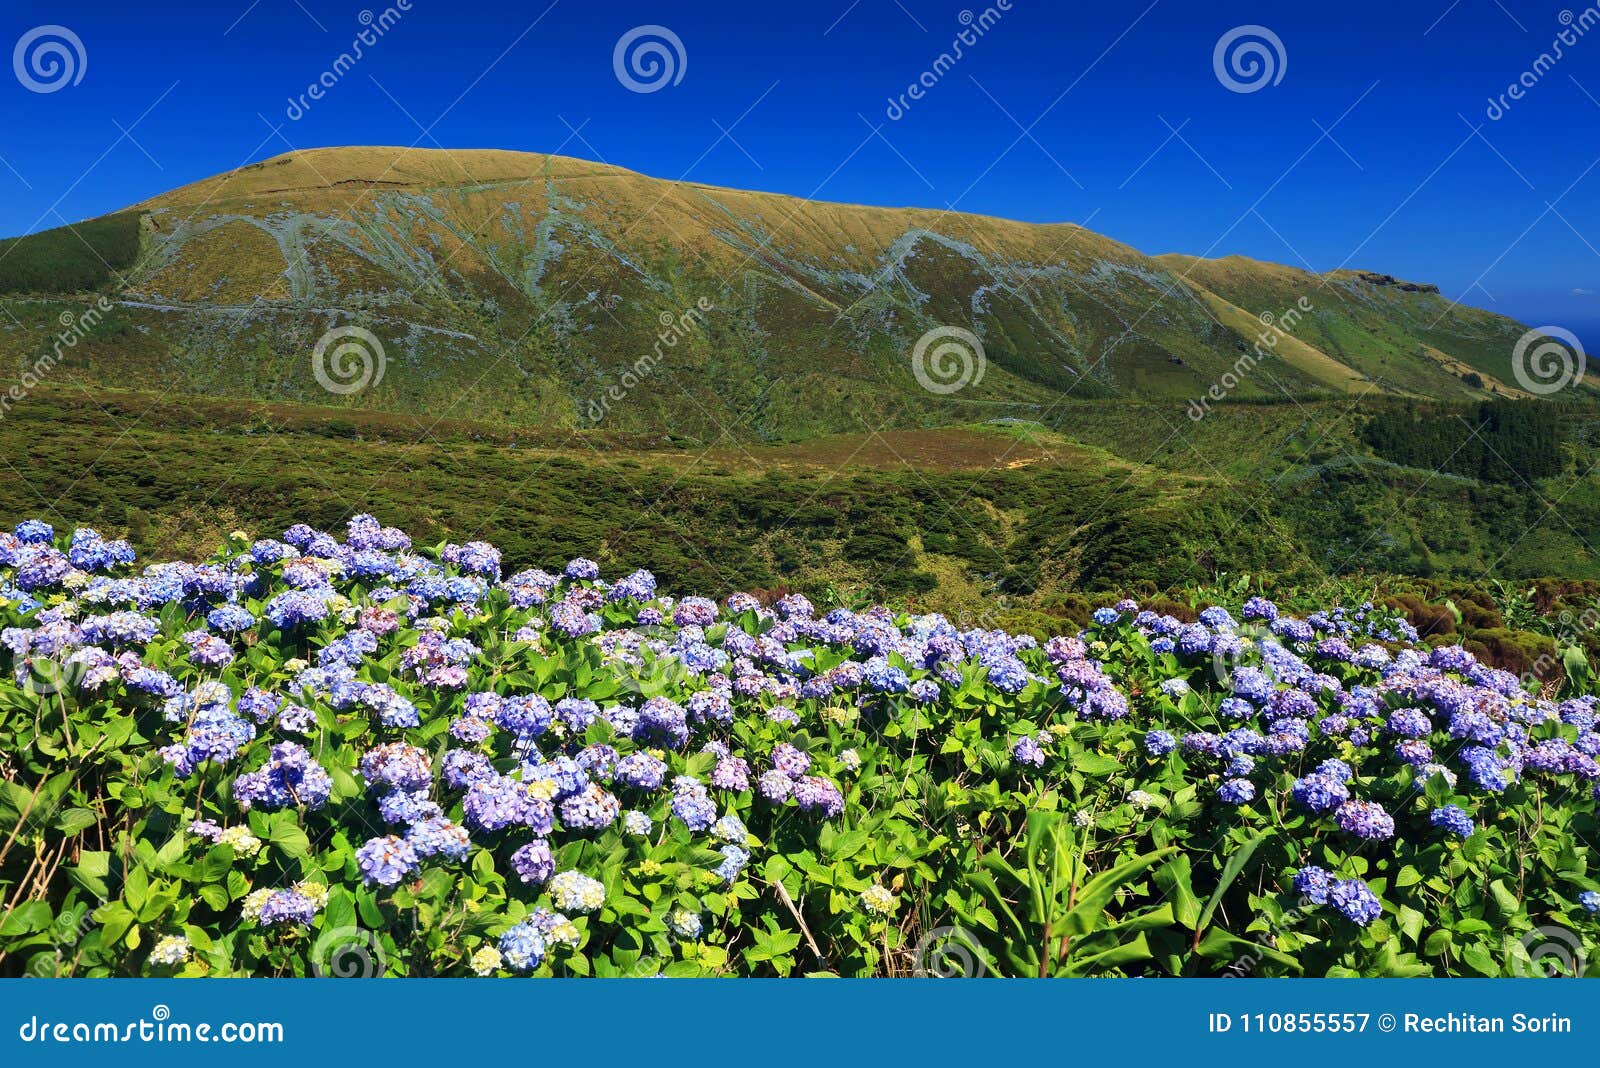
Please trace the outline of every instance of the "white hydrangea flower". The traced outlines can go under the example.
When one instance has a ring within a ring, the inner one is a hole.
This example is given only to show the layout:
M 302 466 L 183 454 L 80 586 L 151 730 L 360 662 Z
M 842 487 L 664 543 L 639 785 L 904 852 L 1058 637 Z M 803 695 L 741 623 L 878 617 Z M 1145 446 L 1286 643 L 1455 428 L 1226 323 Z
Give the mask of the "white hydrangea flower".
M 863 906 L 868 912 L 878 916 L 887 917 L 893 914 L 896 910 L 897 905 L 893 894 L 889 890 L 878 884 L 874 884 L 861 892 L 860 899 Z

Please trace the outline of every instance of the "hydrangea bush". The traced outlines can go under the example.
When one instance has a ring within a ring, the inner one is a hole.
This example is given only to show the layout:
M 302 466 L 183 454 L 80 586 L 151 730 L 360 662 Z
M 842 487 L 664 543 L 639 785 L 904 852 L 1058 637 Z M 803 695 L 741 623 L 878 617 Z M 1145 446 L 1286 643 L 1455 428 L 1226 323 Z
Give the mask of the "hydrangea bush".
M 1098 611 L 1086 631 L 1045 641 L 882 608 L 820 611 L 803 597 L 667 597 L 647 570 L 607 579 L 592 560 L 515 572 L 483 541 L 418 549 L 404 533 L 358 515 L 341 537 L 302 524 L 260 541 L 239 533 L 210 561 L 137 567 L 128 544 L 31 520 L 0 536 L 0 759 L 0 969 L 39 975 L 908 975 L 1526 974 L 1544 968 L 1554 939 L 1575 971 L 1596 951 L 1600 884 L 1589 871 L 1600 767 L 1594 696 L 1544 700 L 1458 647 L 1428 647 L 1404 622 L 1368 605 L 1292 617 L 1261 597 L 1184 622 L 1125 601 Z

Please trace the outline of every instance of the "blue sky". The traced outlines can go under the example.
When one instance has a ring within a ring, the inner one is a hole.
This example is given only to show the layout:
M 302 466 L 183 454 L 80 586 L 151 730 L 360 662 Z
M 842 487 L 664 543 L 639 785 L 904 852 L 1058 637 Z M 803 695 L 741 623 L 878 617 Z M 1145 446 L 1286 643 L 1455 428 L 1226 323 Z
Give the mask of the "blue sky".
M 638 2 L 417 0 L 351 70 L 295 120 L 289 104 L 351 47 L 363 11 L 382 12 L 383 0 L 155 0 L 151 3 L 9 0 L 0 14 L 0 41 L 14 45 L 38 25 L 65 25 L 81 43 L 81 81 L 41 94 L 14 77 L 0 78 L 0 234 L 21 233 L 112 211 L 174 186 L 301 146 L 384 144 L 561 151 L 661 176 L 851 202 L 955 208 L 1030 221 L 1075 221 L 1150 253 L 1237 254 L 1314 268 L 1360 267 L 1439 284 L 1448 295 L 1540 325 L 1561 325 L 1600 345 L 1600 24 L 1573 44 L 1495 119 L 1488 104 L 1535 66 L 1579 5 L 1488 0 L 1345 1 L 1334 6 L 1164 0 L 1086 4 L 1016 0 L 918 100 L 889 105 L 938 60 L 978 4 L 884 0 L 821 0 L 803 5 Z M 612 66 L 617 40 L 639 25 L 667 26 L 681 43 L 682 78 L 651 93 L 630 92 Z M 1217 41 L 1242 24 L 1270 28 L 1282 76 L 1251 92 L 1230 92 L 1212 64 Z

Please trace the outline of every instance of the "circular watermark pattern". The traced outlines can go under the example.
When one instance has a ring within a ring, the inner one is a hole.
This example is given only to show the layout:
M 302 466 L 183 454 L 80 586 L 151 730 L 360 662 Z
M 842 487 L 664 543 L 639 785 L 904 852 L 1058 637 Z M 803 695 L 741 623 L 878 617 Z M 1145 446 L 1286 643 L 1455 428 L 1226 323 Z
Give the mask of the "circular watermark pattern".
M 1247 94 L 1280 84 L 1286 72 L 1288 59 L 1284 44 L 1275 32 L 1264 26 L 1251 24 L 1234 27 L 1218 39 L 1213 52 L 1213 69 L 1218 80 L 1226 88 L 1235 93 Z
M 1212 672 L 1219 685 L 1231 688 L 1235 672 L 1240 668 L 1248 664 L 1253 652 L 1261 643 L 1274 637 L 1270 628 L 1257 624 L 1245 623 L 1213 638 L 1211 657 Z
M 928 392 L 948 396 L 983 380 L 987 362 L 983 344 L 975 334 L 963 328 L 946 326 L 929 330 L 918 339 L 912 354 L 912 370 L 917 382 Z
M 1511 970 L 1514 975 L 1525 978 L 1577 977 L 1583 976 L 1586 965 L 1586 954 L 1581 937 L 1566 927 L 1555 925 L 1536 927 L 1523 936 L 1519 942 L 1527 957 L 1514 955 Z
M 157 1004 L 152 1009 L 150 1014 L 153 1019 L 159 1022 L 167 1021 L 171 1015 L 170 1008 L 164 1004 Z
M 21 688 L 31 696 L 46 697 L 74 690 L 86 671 L 80 664 L 66 664 L 49 657 L 35 656 L 25 659 L 25 674 L 20 680 Z
M 916 946 L 913 959 L 913 974 L 919 978 L 978 978 L 986 975 L 987 969 L 981 945 L 975 935 L 966 928 L 958 926 L 946 926 L 932 929 L 926 933 Z
M 81 83 L 86 73 L 88 57 L 83 41 L 71 30 L 61 25 L 43 25 L 31 29 L 18 40 L 13 50 L 13 70 L 19 82 L 30 91 L 40 94 L 49 94 Z
M 387 956 L 377 935 L 358 926 L 342 926 L 322 933 L 312 947 L 311 958 L 314 974 L 320 978 L 373 978 L 382 976 L 387 965 Z
M 1514 377 L 1519 386 L 1528 392 L 1542 396 L 1552 394 L 1582 381 L 1585 371 L 1585 359 L 1582 342 L 1570 331 L 1556 326 L 1545 326 L 1528 331 L 1517 342 L 1512 353 L 1512 368 Z
M 318 383 L 328 392 L 339 395 L 351 395 L 381 382 L 386 366 L 386 354 L 383 346 L 376 336 L 363 328 L 351 326 L 330 330 L 319 340 L 312 354 L 313 373 Z
M 642 25 L 629 30 L 616 43 L 613 54 L 613 71 L 621 84 L 634 93 L 647 94 L 682 83 L 687 67 L 687 53 L 681 38 L 669 28 L 658 25 Z

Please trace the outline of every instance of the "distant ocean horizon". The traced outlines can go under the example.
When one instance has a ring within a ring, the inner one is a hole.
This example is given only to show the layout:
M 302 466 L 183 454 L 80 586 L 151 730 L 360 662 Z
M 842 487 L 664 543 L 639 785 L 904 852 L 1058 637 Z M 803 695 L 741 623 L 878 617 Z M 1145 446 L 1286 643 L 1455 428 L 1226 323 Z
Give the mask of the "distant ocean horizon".
M 1576 322 L 1567 327 L 1578 336 L 1583 345 L 1588 356 L 1600 359 L 1600 319 L 1595 319 Z
M 1548 324 L 1540 323 L 1534 325 L 1559 325 L 1576 335 L 1584 347 L 1586 355 L 1600 361 L 1600 318 L 1591 319 Z
M 1583 346 L 1587 356 L 1600 360 L 1600 317 L 1585 316 L 1576 318 L 1570 315 L 1553 313 L 1547 309 L 1542 311 L 1502 310 L 1500 314 L 1505 314 L 1532 327 L 1558 327 L 1575 335 Z

